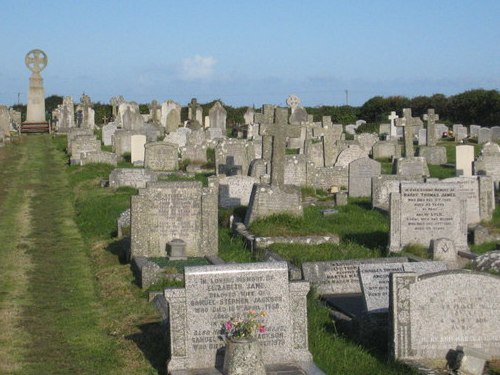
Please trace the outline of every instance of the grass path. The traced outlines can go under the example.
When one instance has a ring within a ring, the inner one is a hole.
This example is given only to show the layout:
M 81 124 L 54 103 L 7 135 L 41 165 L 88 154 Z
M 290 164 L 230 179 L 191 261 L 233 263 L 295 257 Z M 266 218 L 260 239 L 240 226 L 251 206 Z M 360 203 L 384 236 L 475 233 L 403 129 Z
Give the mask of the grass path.
M 118 266 L 116 260 L 111 264 L 100 246 L 89 247 L 84 241 L 74 220 L 75 214 L 71 189 L 68 183 L 64 154 L 57 150 L 55 144 L 49 136 L 36 135 L 22 138 L 21 144 L 8 146 L 0 151 L 0 255 L 2 262 L 0 277 L 0 374 L 90 374 L 159 373 L 144 357 L 133 336 L 138 330 L 138 319 L 130 319 L 126 308 L 121 314 L 131 322 L 111 321 L 118 317 L 118 312 L 111 307 L 117 297 L 124 299 L 124 303 L 136 302 L 136 295 L 129 294 L 130 284 L 123 279 L 115 280 L 109 275 L 124 274 L 124 266 Z M 116 296 L 107 296 L 102 294 L 104 286 L 99 283 L 99 278 L 111 283 L 111 287 L 121 287 L 128 290 Z M 99 261 L 108 262 L 108 267 L 100 270 L 100 276 L 95 276 Z M 118 333 L 108 330 L 113 325 L 125 330 Z M 134 307 L 130 306 L 129 310 L 134 312 Z

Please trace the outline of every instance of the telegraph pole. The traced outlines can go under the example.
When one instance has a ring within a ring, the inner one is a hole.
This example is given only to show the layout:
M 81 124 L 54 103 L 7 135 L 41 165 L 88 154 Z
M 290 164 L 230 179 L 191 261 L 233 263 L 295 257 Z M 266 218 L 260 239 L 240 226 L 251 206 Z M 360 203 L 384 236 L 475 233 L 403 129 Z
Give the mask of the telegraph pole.
M 347 89 L 345 89 L 346 105 L 347 107 L 349 104 L 349 99 L 348 97 L 349 93 Z

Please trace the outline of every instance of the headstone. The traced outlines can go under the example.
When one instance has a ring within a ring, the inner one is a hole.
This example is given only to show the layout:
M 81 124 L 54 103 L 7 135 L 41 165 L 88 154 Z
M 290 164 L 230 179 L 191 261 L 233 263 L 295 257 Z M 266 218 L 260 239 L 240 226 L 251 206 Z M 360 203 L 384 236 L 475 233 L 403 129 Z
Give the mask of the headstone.
M 396 121 L 399 117 L 396 113 L 395 111 L 392 111 L 388 117 L 388 118 L 390 122 L 390 132 L 389 132 L 391 140 L 392 139 L 398 139 L 396 124 Z
M 416 127 L 422 126 L 422 121 L 418 118 L 412 117 L 412 113 L 411 108 L 403 108 L 403 117 L 396 119 L 396 127 L 402 127 L 404 131 L 405 156 L 405 157 L 409 158 L 414 156 L 414 152 L 413 141 Z
M 167 133 L 171 133 L 176 131 L 181 123 L 181 105 L 171 100 L 167 100 L 162 104 L 161 115 L 161 119 L 160 121 L 162 125 Z
M 400 189 L 400 184 L 404 181 L 423 182 L 424 180 L 423 176 L 417 177 L 406 177 L 394 175 L 379 175 L 381 176 L 372 178 L 372 207 L 382 210 L 387 211 L 389 210 L 390 200 L 390 193 L 399 193 Z
M 25 64 L 32 73 L 29 80 L 28 100 L 27 107 L 26 123 L 40 124 L 46 122 L 45 111 L 45 99 L 43 83 L 43 79 L 39 73 L 47 66 L 48 58 L 45 52 L 39 49 L 33 49 L 26 54 L 25 59 Z
M 479 131 L 481 128 L 481 126 L 479 125 L 470 125 L 469 128 L 469 132 L 471 137 L 473 137 L 477 138 L 478 136 Z
M 245 176 L 248 175 L 250 164 L 255 158 L 255 151 L 252 143 L 247 142 L 244 140 L 228 139 L 219 142 L 215 148 L 215 154 L 216 174 L 224 174 L 228 176 L 235 175 L 241 175 Z
M 458 253 L 454 245 L 453 240 L 446 238 L 440 238 L 432 241 L 430 250 L 432 255 L 433 260 L 442 261 L 446 263 L 450 269 L 456 268 Z
M 467 133 L 467 128 L 464 126 L 460 124 L 456 124 L 458 125 L 453 125 L 453 130 L 454 134 L 455 142 L 460 142 L 466 138 L 467 138 L 468 134 Z
M 381 164 L 375 160 L 365 157 L 352 161 L 349 165 L 349 185 L 348 189 L 349 193 L 349 197 L 371 197 L 372 191 L 372 178 L 380 176 L 381 172 Z
M 437 132 L 437 139 L 441 139 L 443 137 L 447 137 L 448 135 L 449 129 L 446 125 L 442 124 L 438 123 L 440 124 L 436 124 Z
M 389 296 L 390 274 L 401 272 L 413 272 L 420 275 L 425 274 L 443 271 L 447 270 L 447 266 L 445 262 L 431 261 L 425 261 L 423 262 L 389 263 L 385 264 L 361 264 L 359 267 L 359 272 L 361 284 L 365 305 L 366 312 L 371 313 L 387 313 L 389 306 Z
M 465 270 L 457 270 L 419 276 L 412 274 L 393 274 L 391 282 L 390 310 L 391 314 L 391 347 L 394 358 L 398 359 L 445 358 L 450 349 L 460 345 L 480 349 L 493 356 L 500 356 L 500 321 L 498 317 L 498 307 L 500 303 L 500 278 L 486 273 L 477 273 Z
M 192 123 L 191 128 L 193 129 L 197 129 L 202 128 L 203 116 L 203 112 L 202 108 L 197 102 L 196 98 L 192 98 L 192 99 L 188 107 L 188 120 Z
M 401 158 L 401 146 L 397 142 L 391 141 L 379 141 L 373 145 L 372 150 L 372 154 L 374 159 L 384 159 Z
M 139 164 L 144 163 L 145 146 L 146 142 L 146 136 L 141 134 L 136 134 L 138 135 L 132 135 L 131 138 L 131 163 L 134 164 Z
M 147 183 L 157 180 L 157 175 L 152 171 L 141 168 L 116 168 L 109 174 L 109 185 L 111 188 L 128 187 L 132 187 L 138 189 L 145 188 Z
M 4 139 L 5 138 L 10 137 L 10 118 L 9 111 L 7 107 L 8 106 L 0 105 L 0 139 Z
M 322 128 L 313 128 L 313 137 L 322 137 L 323 155 L 323 164 L 320 166 L 333 166 L 335 162 L 337 156 L 334 149 L 334 146 L 337 141 L 341 139 L 342 127 L 335 126 L 332 124 L 324 123 Z
M 58 128 L 63 129 L 67 129 L 75 127 L 74 114 L 74 104 L 71 96 L 66 96 L 63 98 L 63 102 L 60 109 L 60 116 L 58 124 Z
M 147 169 L 158 171 L 174 171 L 179 169 L 178 160 L 178 145 L 172 143 L 164 142 L 153 142 L 145 144 L 144 167 Z
M 362 293 L 359 275 L 359 266 L 365 264 L 372 264 L 381 267 L 395 263 L 399 264 L 407 261 L 407 258 L 401 257 L 392 257 L 388 258 L 352 259 L 348 260 L 315 262 L 303 262 L 302 269 L 304 280 L 310 282 L 313 287 L 315 287 L 319 295 L 335 295 L 358 294 Z
M 427 143 L 427 129 L 420 129 L 418 132 L 418 144 L 419 146 L 426 145 Z
M 478 144 L 484 144 L 490 142 L 491 142 L 492 138 L 491 133 L 491 129 L 489 128 L 484 128 L 486 127 L 479 129 L 478 134 Z
M 235 176 L 221 177 L 219 179 L 219 206 L 225 208 L 244 206 L 248 206 L 252 190 L 254 184 L 259 183 L 259 179 L 250 176 L 234 175 Z
M 349 124 L 345 126 L 345 132 L 348 134 L 352 135 L 356 134 L 356 125 L 352 124 Z
M 147 188 L 139 190 L 139 194 L 131 197 L 131 256 L 166 257 L 167 245 L 172 239 L 180 239 L 186 242 L 186 255 L 189 257 L 211 255 L 216 255 L 218 250 L 217 237 L 218 237 L 217 214 L 218 187 L 216 182 L 213 178 L 209 178 L 209 186 L 204 189 L 199 181 L 155 182 L 148 183 Z
M 361 133 L 363 134 L 359 134 L 355 135 L 355 140 L 359 145 L 367 154 L 367 155 L 371 155 L 372 153 L 372 149 L 374 144 L 379 141 L 379 139 L 378 135 L 374 134 L 366 133 Z
M 86 153 L 80 157 L 80 164 L 83 166 L 89 164 L 106 164 L 111 165 L 116 167 L 118 162 L 118 156 L 114 153 L 110 152 L 98 151 L 91 151 Z
M 391 124 L 384 123 L 379 125 L 379 136 L 381 136 L 386 137 L 381 139 L 390 139 Z
M 184 371 L 214 368 L 215 364 L 220 363 L 217 354 L 225 344 L 220 338 L 220 331 L 223 323 L 233 316 L 244 314 L 249 310 L 264 311 L 268 313 L 263 322 L 267 329 L 266 333 L 260 335 L 259 341 L 262 348 L 264 364 L 287 364 L 303 365 L 312 363 L 312 357 L 308 350 L 306 296 L 309 290 L 309 284 L 305 282 L 288 282 L 288 268 L 286 262 L 265 262 L 248 264 L 186 267 L 185 274 L 185 289 L 165 289 L 164 296 L 169 306 L 169 316 L 171 352 L 169 356 L 168 372 Z
M 161 114 L 161 108 L 156 100 L 153 100 L 149 106 L 150 113 L 150 117 L 153 124 L 158 125 L 156 124 L 160 124 Z
M 102 129 L 102 140 L 104 145 L 107 146 L 111 146 L 112 144 L 112 138 L 114 134 L 117 130 L 118 128 L 116 124 L 114 123 L 110 123 L 108 124 L 103 126 Z
M 430 175 L 426 160 L 424 157 L 419 156 L 417 157 L 403 158 L 395 159 L 393 166 L 394 172 L 399 176 L 403 177 L 407 177 L 430 176 Z
M 483 147 L 481 154 L 474 163 L 474 175 L 482 175 L 491 176 L 495 184 L 496 189 L 499 189 L 500 181 L 500 147 L 495 143 L 486 143 Z
M 442 182 L 422 183 L 405 182 L 400 184 L 400 193 L 391 193 L 390 204 L 390 238 L 389 251 L 398 252 L 405 246 L 409 244 L 420 244 L 429 248 L 431 240 L 444 237 L 454 239 L 456 248 L 460 251 L 468 252 L 467 237 L 466 199 L 459 191 L 456 185 Z
M 187 260 L 186 253 L 186 244 L 183 240 L 179 239 L 174 239 L 168 243 L 167 246 L 167 254 L 169 260 Z
M 80 99 L 80 103 L 78 107 L 81 112 L 81 122 L 79 123 L 79 127 L 84 128 L 94 129 L 95 125 L 95 111 L 91 108 L 92 104 L 91 99 L 87 94 L 83 93 Z
M 369 153 L 358 145 L 354 144 L 349 146 L 348 148 L 344 150 L 339 154 L 335 163 L 335 166 L 340 167 L 348 167 L 349 164 L 355 160 L 367 157 Z
M 100 151 L 101 147 L 101 141 L 97 140 L 95 136 L 85 135 L 77 136 L 77 137 L 71 141 L 71 145 L 69 151 L 70 155 L 70 164 L 80 164 L 81 157 L 86 155 L 86 153 L 91 152 Z
M 474 146 L 470 145 L 457 145 L 456 148 L 456 176 L 460 176 L 467 177 L 472 176 L 472 168 L 474 160 Z
M 420 146 L 418 150 L 418 156 L 424 158 L 424 159 L 428 165 L 443 165 L 447 163 L 447 154 L 445 146 Z
M 500 141 L 500 126 L 494 126 L 492 127 L 491 128 L 491 138 L 492 142 L 496 142 Z
M 255 109 L 251 107 L 248 107 L 244 115 L 244 120 L 245 124 L 249 125 L 254 124 Z
M 286 155 L 285 158 L 284 181 L 285 185 L 294 185 L 300 187 L 307 185 L 307 160 L 305 155 Z
M 212 128 L 216 128 L 221 129 L 221 130 L 225 135 L 226 129 L 227 112 L 219 101 L 217 101 L 212 107 L 209 111 L 209 117 L 210 127 Z
M 435 113 L 435 109 L 428 109 L 426 114 L 424 114 L 423 119 L 427 122 L 426 137 L 426 145 L 432 147 L 437 145 L 437 140 L 436 136 L 437 134 L 436 127 L 436 123 L 439 119 L 439 115 Z M 420 135 L 419 137 L 419 146 L 420 144 Z
M 178 128 L 176 131 L 165 136 L 164 141 L 167 142 L 174 143 L 179 145 L 179 147 L 183 147 L 186 145 L 187 141 L 187 137 L 192 131 L 191 129 L 187 128 Z
M 115 122 L 117 125 L 125 130 L 142 131 L 144 128 L 144 120 L 140 113 L 139 105 L 134 102 L 124 102 L 119 105 L 118 109 L 118 113 Z

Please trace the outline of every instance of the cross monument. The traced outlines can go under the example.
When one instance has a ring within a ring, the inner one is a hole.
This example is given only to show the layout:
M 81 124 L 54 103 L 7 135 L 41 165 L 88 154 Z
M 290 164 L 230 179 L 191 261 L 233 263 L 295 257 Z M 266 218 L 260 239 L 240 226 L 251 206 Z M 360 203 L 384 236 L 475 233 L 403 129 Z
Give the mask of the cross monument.
M 439 119 L 439 115 L 435 114 L 435 110 L 431 108 L 432 109 L 428 109 L 427 114 L 424 114 L 423 117 L 424 121 L 427 121 L 427 146 L 436 146 L 437 144 L 436 133 L 436 123 Z

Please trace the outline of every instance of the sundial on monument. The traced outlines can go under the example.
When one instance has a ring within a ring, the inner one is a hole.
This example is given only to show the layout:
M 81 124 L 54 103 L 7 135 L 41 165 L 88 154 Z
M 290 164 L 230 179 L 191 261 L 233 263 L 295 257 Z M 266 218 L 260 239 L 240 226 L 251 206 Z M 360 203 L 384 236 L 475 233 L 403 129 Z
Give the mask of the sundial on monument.
M 26 54 L 25 59 L 25 64 L 32 73 L 29 80 L 29 85 L 27 109 L 26 121 L 22 124 L 21 131 L 24 132 L 46 132 L 51 130 L 46 120 L 45 107 L 45 99 L 43 83 L 43 79 L 39 73 L 47 66 L 48 60 L 47 54 L 43 51 L 39 49 L 33 49 Z

